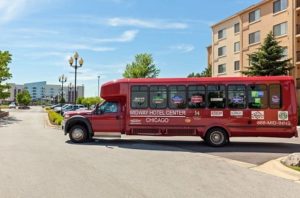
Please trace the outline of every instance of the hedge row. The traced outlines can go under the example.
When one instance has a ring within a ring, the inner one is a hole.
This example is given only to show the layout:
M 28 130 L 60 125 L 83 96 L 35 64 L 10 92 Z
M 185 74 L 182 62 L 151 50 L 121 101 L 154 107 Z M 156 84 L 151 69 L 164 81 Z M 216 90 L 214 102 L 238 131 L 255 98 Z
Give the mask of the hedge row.
M 64 118 L 63 117 L 63 116 L 55 112 L 50 110 L 49 112 L 48 110 L 48 114 L 49 120 L 50 120 L 52 124 L 61 125 L 62 122 Z

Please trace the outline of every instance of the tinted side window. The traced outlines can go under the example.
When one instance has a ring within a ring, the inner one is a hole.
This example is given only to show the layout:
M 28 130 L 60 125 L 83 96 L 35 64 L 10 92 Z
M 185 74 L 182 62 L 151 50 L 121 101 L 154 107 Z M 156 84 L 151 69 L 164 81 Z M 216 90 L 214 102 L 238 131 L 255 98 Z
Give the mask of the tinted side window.
M 141 109 L 148 108 L 148 97 L 149 99 L 148 92 L 148 87 L 146 86 L 132 86 L 131 91 L 131 108 L 136 109 Z
M 246 87 L 243 85 L 229 85 L 228 88 L 228 107 L 231 108 L 236 108 L 241 109 L 246 108 Z
M 176 109 L 182 109 L 186 108 L 186 87 L 184 86 L 169 86 L 168 99 L 169 97 L 169 108 Z
M 223 85 L 209 85 L 207 88 L 208 100 L 208 104 L 209 108 L 225 108 L 226 98 L 225 90 L 225 86 Z
M 188 89 L 188 107 L 192 109 L 199 108 L 205 108 L 205 93 L 205 86 L 199 86 L 195 85 L 197 86 L 189 86 Z
M 267 87 L 266 85 L 249 85 L 248 98 L 249 100 L 248 104 L 249 108 L 256 109 L 267 108 L 268 104 L 268 100 Z
M 282 106 L 282 101 L 281 90 L 281 86 L 278 84 L 273 84 L 275 85 L 270 85 L 269 88 L 269 96 L 270 96 L 269 100 L 270 108 L 276 109 L 280 109 Z
M 160 109 L 168 107 L 167 106 L 167 87 L 165 86 L 150 86 L 150 108 L 156 109 Z

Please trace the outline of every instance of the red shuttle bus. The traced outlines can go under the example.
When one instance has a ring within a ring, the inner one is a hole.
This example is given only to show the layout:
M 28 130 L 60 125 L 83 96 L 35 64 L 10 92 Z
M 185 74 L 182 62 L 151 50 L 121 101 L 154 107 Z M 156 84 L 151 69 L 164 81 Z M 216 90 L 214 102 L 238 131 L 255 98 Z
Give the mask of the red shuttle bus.
M 70 112 L 65 115 L 64 129 L 65 134 L 69 133 L 70 138 L 73 142 L 80 143 L 94 137 L 118 136 L 122 134 L 133 135 L 172 136 L 199 136 L 208 144 L 212 146 L 222 146 L 229 142 L 229 137 L 298 137 L 297 130 L 297 108 L 296 93 L 294 81 L 291 77 L 219 77 L 217 78 L 187 78 L 143 79 L 121 79 L 104 84 L 101 89 L 101 97 L 106 101 L 97 106 L 95 110 L 84 112 Z

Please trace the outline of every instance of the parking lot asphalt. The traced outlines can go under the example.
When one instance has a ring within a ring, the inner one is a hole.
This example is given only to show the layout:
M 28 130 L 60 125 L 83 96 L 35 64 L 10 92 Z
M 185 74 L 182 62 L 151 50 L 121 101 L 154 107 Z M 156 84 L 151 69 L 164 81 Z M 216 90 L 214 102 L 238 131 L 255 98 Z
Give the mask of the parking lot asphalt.
M 194 137 L 166 137 L 122 136 L 122 139 L 101 139 L 87 144 L 74 144 L 69 141 L 68 137 L 63 135 L 62 131 L 48 127 L 45 121 L 46 114 L 41 108 L 35 107 L 30 110 L 12 110 L 9 118 L 0 120 L 0 160 L 0 197 L 112 197 L 226 197 L 298 197 L 300 193 L 300 185 L 294 182 L 259 172 L 231 163 L 222 159 L 231 159 L 258 165 L 270 160 L 295 152 L 300 152 L 300 144 L 298 138 L 286 139 L 262 138 L 233 138 L 231 144 L 222 148 L 214 148 L 206 146 L 200 138 Z

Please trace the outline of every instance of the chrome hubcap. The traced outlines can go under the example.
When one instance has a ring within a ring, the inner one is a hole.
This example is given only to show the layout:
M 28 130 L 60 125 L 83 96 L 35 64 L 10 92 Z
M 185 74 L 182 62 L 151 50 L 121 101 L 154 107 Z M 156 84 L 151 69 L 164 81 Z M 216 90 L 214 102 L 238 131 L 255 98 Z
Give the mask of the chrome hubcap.
M 215 144 L 220 144 L 224 141 L 224 137 L 222 133 L 218 131 L 214 131 L 213 133 L 212 131 L 210 138 L 211 142 L 213 142 Z
M 74 129 L 72 133 L 72 137 L 76 140 L 79 140 L 83 139 L 84 135 L 84 131 L 82 129 L 78 128 L 76 129 Z

